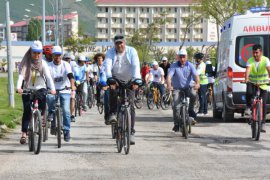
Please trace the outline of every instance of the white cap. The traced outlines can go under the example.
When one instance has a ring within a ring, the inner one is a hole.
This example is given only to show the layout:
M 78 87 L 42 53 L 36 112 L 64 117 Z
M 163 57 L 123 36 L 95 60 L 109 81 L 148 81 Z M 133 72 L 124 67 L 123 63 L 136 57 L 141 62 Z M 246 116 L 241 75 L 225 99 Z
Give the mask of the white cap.
M 207 64 L 212 64 L 211 61 L 208 60 L 204 63 Z
M 163 56 L 165 57 L 162 57 L 162 61 L 167 61 L 168 60 L 167 57 Z
M 80 58 L 78 60 L 82 61 L 86 61 L 86 57 L 82 55 L 78 57 Z
M 158 63 L 157 61 L 153 61 L 152 65 L 154 66 L 159 64 Z
M 178 54 L 179 55 L 187 55 L 187 51 L 184 49 L 183 49 L 179 51 Z
M 71 55 L 71 60 L 75 60 L 75 56 L 73 55 Z
M 52 53 L 53 54 L 63 55 L 62 54 L 62 50 L 60 46 L 53 46 Z
M 34 41 L 32 45 L 31 46 L 31 50 L 34 52 L 42 52 L 43 51 L 43 47 L 41 42 L 39 41 Z

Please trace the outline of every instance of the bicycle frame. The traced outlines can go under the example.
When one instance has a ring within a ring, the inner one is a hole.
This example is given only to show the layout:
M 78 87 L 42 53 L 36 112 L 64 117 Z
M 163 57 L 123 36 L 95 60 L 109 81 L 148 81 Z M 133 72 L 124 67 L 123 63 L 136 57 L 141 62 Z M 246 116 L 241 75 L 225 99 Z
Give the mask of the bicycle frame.
M 252 104 L 252 120 L 255 121 L 256 121 L 257 112 L 256 111 L 256 106 L 259 101 L 261 103 L 260 110 L 260 117 L 263 117 L 263 101 L 261 97 L 260 96 L 260 88 L 257 88 L 256 96 L 254 98 Z M 260 118 L 261 120 L 262 122 L 262 118 Z

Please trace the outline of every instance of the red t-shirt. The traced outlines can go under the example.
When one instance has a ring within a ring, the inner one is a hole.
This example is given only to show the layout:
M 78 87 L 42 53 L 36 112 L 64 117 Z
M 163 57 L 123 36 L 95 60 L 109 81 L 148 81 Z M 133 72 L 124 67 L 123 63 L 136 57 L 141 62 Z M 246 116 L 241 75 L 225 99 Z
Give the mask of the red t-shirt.
M 141 70 L 142 79 L 145 79 L 146 74 L 149 73 L 150 69 L 150 67 L 142 67 Z

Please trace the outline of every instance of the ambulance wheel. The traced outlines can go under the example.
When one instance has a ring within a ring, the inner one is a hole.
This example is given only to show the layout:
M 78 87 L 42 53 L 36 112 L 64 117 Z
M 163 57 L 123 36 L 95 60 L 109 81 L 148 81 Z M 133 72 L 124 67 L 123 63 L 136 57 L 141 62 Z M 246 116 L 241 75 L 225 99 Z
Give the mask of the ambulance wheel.
M 216 119 L 221 119 L 222 118 L 222 114 L 221 111 L 218 110 L 216 106 L 216 103 L 214 99 L 214 95 L 213 98 L 213 106 L 212 104 L 213 110 L 213 118 Z
M 222 118 L 224 122 L 232 122 L 234 119 L 234 112 L 232 110 L 228 109 L 225 103 L 223 103 L 223 105 Z

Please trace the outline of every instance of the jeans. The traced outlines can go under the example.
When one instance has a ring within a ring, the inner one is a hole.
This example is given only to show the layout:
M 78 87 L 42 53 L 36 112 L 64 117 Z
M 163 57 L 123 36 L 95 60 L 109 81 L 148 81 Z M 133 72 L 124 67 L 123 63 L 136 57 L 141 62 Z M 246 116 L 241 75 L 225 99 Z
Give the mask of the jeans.
M 159 89 L 161 96 L 161 98 L 164 94 L 165 90 L 164 84 L 160 84 L 156 82 L 152 82 L 151 87 L 152 88 L 153 87 L 157 87 Z
M 135 132 L 134 125 L 135 127 L 135 108 L 134 103 L 135 95 L 135 91 L 130 89 L 127 89 L 127 95 L 129 100 L 130 106 L 131 122 L 131 132 Z M 114 90 L 110 89 L 109 94 L 109 98 L 110 114 L 114 113 L 116 114 L 118 109 L 117 102 L 118 89 Z
M 109 117 L 110 111 L 109 99 L 110 95 L 110 91 L 109 90 L 105 90 L 104 97 L 104 118 L 106 121 Z
M 23 107 L 22 125 L 22 129 L 21 127 L 22 132 L 23 132 L 27 133 L 28 129 L 29 122 L 31 117 L 31 107 L 32 101 L 31 103 L 30 95 L 22 95 Z M 41 89 L 37 91 L 41 92 L 40 93 L 40 98 L 38 98 L 39 106 L 39 110 L 41 111 L 41 115 L 44 115 L 46 107 L 46 96 L 45 89 Z
M 247 83 L 246 96 L 247 104 L 247 108 L 251 108 L 252 103 L 252 99 L 256 94 L 257 86 L 255 86 L 255 85 L 251 83 Z M 268 99 L 267 96 L 267 90 L 260 89 L 260 97 L 262 97 L 263 101 L 263 121 L 265 121 L 267 110 L 267 105 L 266 107 L 267 99 Z
M 179 121 L 180 117 L 179 118 L 180 112 L 180 104 L 182 103 L 181 100 L 182 97 L 181 96 L 180 90 L 173 90 L 172 97 L 173 95 L 173 105 L 172 103 L 173 115 L 174 123 L 175 125 L 179 125 Z M 183 90 L 185 93 L 186 97 L 188 97 L 190 98 L 188 110 L 190 118 L 191 117 L 196 118 L 196 113 L 194 111 L 194 106 L 196 98 L 196 93 L 188 88 L 187 89 L 183 89 Z
M 206 95 L 208 84 L 202 85 L 201 83 L 200 87 L 198 95 L 199 94 L 200 107 L 199 108 L 199 113 L 202 113 L 207 114 L 208 109 L 207 106 L 208 105 L 207 102 L 207 97 Z
M 70 95 L 71 94 L 63 93 L 58 94 L 60 95 L 48 95 L 48 113 L 50 114 L 55 113 L 55 108 L 56 100 L 57 96 L 60 98 L 60 105 L 62 109 L 63 117 L 63 125 L 64 131 L 69 131 L 70 129 Z M 52 123 L 52 128 L 56 127 L 55 126 L 55 118 Z

